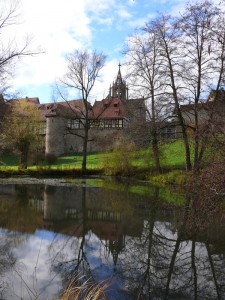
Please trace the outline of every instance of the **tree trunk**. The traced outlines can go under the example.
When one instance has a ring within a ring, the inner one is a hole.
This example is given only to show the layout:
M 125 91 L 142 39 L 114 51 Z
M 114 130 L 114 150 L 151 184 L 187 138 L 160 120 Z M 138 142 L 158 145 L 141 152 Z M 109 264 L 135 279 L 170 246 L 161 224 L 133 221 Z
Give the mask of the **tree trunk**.
M 199 155 L 199 135 L 198 130 L 197 128 L 195 132 L 194 145 L 194 159 L 193 170 L 194 172 L 198 171 L 200 166 Z
M 191 164 L 190 153 L 190 149 L 187 135 L 185 125 L 183 125 L 182 129 L 183 141 L 185 149 L 185 155 L 186 167 L 186 171 L 190 171 L 192 167 Z
M 183 118 L 179 103 L 175 81 L 174 74 L 174 72 L 171 59 L 169 50 L 167 45 L 165 41 L 165 46 L 166 54 L 168 61 L 170 75 L 172 91 L 173 91 L 173 97 L 177 114 L 180 124 L 182 132 L 183 141 L 185 150 L 186 170 L 189 171 L 191 170 L 191 165 L 190 150 L 188 138 L 185 124 Z
M 25 144 L 22 148 L 21 152 L 21 156 L 20 161 L 19 169 L 27 169 L 28 160 L 29 146 L 30 145 Z
M 195 259 L 195 245 L 196 241 L 195 240 L 195 236 L 193 241 L 192 241 L 191 258 L 192 271 L 194 284 L 194 299 L 197 300 L 198 296 L 198 286 L 197 275 L 197 271 Z
M 83 153 L 82 162 L 82 174 L 85 174 L 86 170 L 87 156 L 87 152 L 88 136 L 88 129 L 89 131 L 88 124 L 88 120 L 85 120 L 85 126 L 84 130 L 85 130 L 84 134 L 83 145 L 83 151 L 82 155 Z
M 156 130 L 154 129 L 153 133 L 152 134 L 152 146 L 154 158 L 157 172 L 159 175 L 161 172 L 160 157 L 159 148 L 157 134 Z

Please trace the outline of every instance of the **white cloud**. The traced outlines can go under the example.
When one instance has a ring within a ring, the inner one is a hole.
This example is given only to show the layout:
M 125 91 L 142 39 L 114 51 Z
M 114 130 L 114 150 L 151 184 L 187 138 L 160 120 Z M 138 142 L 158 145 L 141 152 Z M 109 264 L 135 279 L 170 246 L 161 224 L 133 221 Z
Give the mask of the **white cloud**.
M 115 80 L 117 75 L 118 69 L 118 60 L 115 59 L 115 60 L 108 61 L 105 66 L 101 71 L 100 75 L 101 77 L 99 81 L 97 81 L 94 87 L 91 97 L 91 102 L 93 102 L 96 100 L 100 100 L 104 98 L 108 95 L 109 91 L 110 84 L 112 84 L 113 80 Z
M 16 65 L 16 72 L 13 81 L 13 85 L 18 89 L 22 90 L 24 86 L 36 85 L 37 87 L 42 85 L 51 84 L 66 71 L 66 62 L 64 58 L 65 54 L 75 49 L 83 46 L 88 47 L 92 47 L 92 35 L 97 33 L 93 23 L 97 23 L 103 26 L 111 26 L 113 23 L 117 14 L 119 15 L 119 19 L 129 19 L 132 15 L 121 5 L 116 6 L 116 0 L 97 0 L 94 2 L 91 0 L 78 1 L 68 0 L 41 0 L 37 1 L 27 0 L 21 0 L 21 12 L 22 24 L 18 25 L 17 39 L 21 41 L 23 36 L 27 33 L 33 36 L 33 40 L 31 48 L 41 47 L 45 53 L 32 57 L 27 57 Z M 93 97 L 98 99 L 106 95 L 110 84 L 112 80 L 112 72 L 117 70 L 118 61 L 107 62 L 104 72 L 102 83 L 97 83 L 95 89 Z M 115 15 L 108 12 L 112 11 L 116 11 Z
M 118 61 L 116 57 L 121 56 L 121 51 L 125 38 L 125 34 L 129 35 L 134 28 L 139 28 L 145 25 L 155 14 L 151 9 L 148 1 L 128 0 L 122 2 L 118 0 L 82 0 L 78 1 L 72 0 L 21 0 L 20 19 L 20 24 L 15 27 L 11 33 L 15 35 L 17 41 L 22 39 L 26 34 L 30 34 L 33 38 L 32 48 L 41 47 L 45 53 L 34 57 L 27 57 L 20 63 L 16 65 L 16 72 L 13 80 L 13 84 L 16 89 L 22 89 L 29 85 L 40 87 L 47 84 L 51 85 L 54 81 L 64 73 L 66 69 L 66 62 L 64 58 L 65 54 L 83 46 L 88 48 L 97 49 L 104 49 L 110 56 L 111 62 L 108 62 L 104 70 L 104 81 L 101 87 L 98 83 L 94 93 L 97 99 L 99 99 L 104 96 L 113 78 L 115 70 L 117 70 Z M 181 0 L 176 0 L 173 4 L 173 11 L 181 10 L 182 4 Z M 0 0 L 0 4 L 5 2 Z M 93 44 L 97 41 L 98 44 Z
M 89 26 L 89 20 L 85 12 L 85 6 L 82 0 L 80 2 L 69 0 L 47 0 L 32 1 L 30 0 L 22 0 L 21 13 L 23 23 L 18 26 L 17 40 L 22 40 L 22 36 L 27 33 L 33 36 L 32 49 L 39 47 L 43 49 L 44 53 L 34 57 L 27 57 L 21 62 L 23 63 L 17 65 L 14 83 L 17 87 L 34 83 L 38 85 L 46 83 L 51 83 L 54 79 L 62 74 L 65 70 L 64 54 L 76 48 L 80 48 L 82 44 L 89 46 L 91 42 L 92 35 Z
M 133 6 L 136 4 L 137 0 L 129 0 L 127 1 L 128 5 Z
M 114 18 L 112 17 L 109 17 L 105 18 L 99 18 L 98 20 L 99 24 L 106 25 L 107 26 L 111 26 L 113 23 Z
M 115 12 L 112 9 L 116 7 L 117 5 L 116 0 L 94 0 L 96 1 L 90 0 L 86 0 L 84 1 L 86 6 L 87 11 L 89 11 L 95 14 L 102 14 L 107 11 L 112 10 L 111 12 Z
M 26 25 L 30 27 L 35 33 L 40 35 L 40 37 L 48 35 L 49 37 L 51 33 L 70 30 L 78 36 L 90 37 L 90 31 L 88 27 L 89 21 L 85 13 L 85 7 L 83 1 L 78 1 L 66 0 L 62 1 L 58 0 L 42 0 L 36 1 L 26 0 L 22 0 L 24 16 L 26 21 Z
M 123 19 L 128 19 L 132 17 L 132 15 L 124 8 L 122 7 L 118 9 L 117 14 Z
M 145 16 L 145 17 L 133 19 L 128 22 L 127 25 L 132 28 L 137 29 L 138 29 L 144 26 L 149 20 L 153 19 L 156 15 L 155 13 L 152 13 Z
M 60 276 L 54 272 L 50 273 L 50 268 L 51 268 L 49 256 L 49 248 L 51 244 L 51 241 L 45 240 L 35 236 L 28 236 L 17 248 L 13 249 L 13 253 L 17 259 L 14 268 L 14 272 L 10 270 L 4 274 L 7 281 L 8 287 L 5 292 L 6 299 L 21 299 L 21 297 L 24 299 L 30 299 L 32 293 L 35 298 L 36 293 L 40 293 L 41 299 L 47 299 L 49 295 L 53 296 L 55 298 L 57 297 L 59 292 L 62 287 L 62 284 Z

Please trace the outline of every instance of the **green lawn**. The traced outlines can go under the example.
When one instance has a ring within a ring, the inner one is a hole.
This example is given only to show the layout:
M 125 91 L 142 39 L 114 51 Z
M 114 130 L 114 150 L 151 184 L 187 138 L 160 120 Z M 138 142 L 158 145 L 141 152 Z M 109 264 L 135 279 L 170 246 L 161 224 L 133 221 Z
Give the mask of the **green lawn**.
M 68 155 L 62 156 L 57 159 L 57 163 L 51 167 L 57 168 L 59 167 L 66 168 L 81 168 L 82 164 L 82 154 L 70 154 L 72 155 Z M 101 169 L 103 166 L 103 161 L 104 157 L 108 156 L 110 154 L 106 153 L 89 153 L 87 157 L 87 168 L 90 169 Z
M 165 167 L 183 169 L 185 168 L 185 152 L 183 142 L 182 140 L 176 140 L 176 141 L 168 143 L 163 145 L 162 162 L 162 166 Z
M 19 157 L 14 155 L 3 155 L 5 156 L 0 156 L 0 170 L 8 169 L 12 170 L 10 169 L 14 170 L 18 169 L 19 161 Z
M 184 169 L 185 165 L 184 147 L 183 146 L 182 140 L 175 140 L 177 141 L 165 143 L 161 145 L 161 150 L 162 160 L 161 158 L 162 167 L 167 168 L 180 169 Z M 58 158 L 55 164 L 51 165 L 51 169 L 57 169 L 61 170 L 72 169 L 81 169 L 82 161 L 82 154 L 72 153 L 74 154 L 65 155 Z M 152 154 L 150 147 L 149 149 L 144 149 L 133 152 L 130 158 L 132 161 L 132 165 L 136 167 L 147 168 L 153 166 L 154 162 Z M 106 161 L 109 162 L 111 161 L 113 156 L 113 152 L 103 152 L 99 153 L 92 153 L 88 154 L 87 159 L 87 169 L 93 170 L 98 169 L 102 169 L 104 166 Z M 8 169 L 13 170 L 18 168 L 19 160 L 18 156 L 8 156 L 0 156 L 0 170 Z M 28 169 L 35 169 L 38 167 L 30 165 Z M 41 168 L 48 168 L 48 166 L 42 163 Z M 123 155 L 128 155 L 125 153 L 121 153 L 123 160 Z

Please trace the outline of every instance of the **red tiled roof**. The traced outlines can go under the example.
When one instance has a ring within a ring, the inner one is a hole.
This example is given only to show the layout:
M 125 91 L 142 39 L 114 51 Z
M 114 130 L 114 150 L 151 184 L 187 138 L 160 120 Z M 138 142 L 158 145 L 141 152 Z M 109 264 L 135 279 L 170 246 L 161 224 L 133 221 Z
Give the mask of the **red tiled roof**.
M 40 111 L 43 121 L 46 117 L 55 116 L 60 116 L 68 118 L 81 118 L 85 107 L 84 102 L 82 99 L 66 101 L 46 103 L 40 104 L 39 100 L 36 96 L 36 98 L 25 98 L 17 99 L 20 101 L 26 101 L 32 104 L 37 106 Z M 125 106 L 121 99 L 117 98 L 113 98 L 111 99 L 105 99 L 101 101 L 96 101 L 92 107 L 90 103 L 88 103 L 89 111 L 89 119 L 121 119 L 125 117 Z M 7 102 L 8 104 L 13 105 L 17 100 L 13 99 Z
M 92 109 L 92 116 L 91 118 L 95 119 L 99 118 L 100 119 L 120 119 L 125 117 L 125 107 L 121 99 L 117 98 L 114 98 L 110 99 L 105 99 L 101 101 L 96 101 L 93 106 Z
M 39 99 L 38 97 L 29 98 L 28 97 L 20 99 L 21 100 L 26 100 L 28 102 L 36 104 L 40 104 Z
M 12 99 L 7 101 L 8 104 L 13 104 L 17 101 L 26 102 L 38 105 L 39 103 L 40 105 L 39 99 L 38 97 L 34 97 L 30 98 L 28 97 L 24 97 L 26 98 L 22 98 Z
M 43 113 L 41 114 L 47 117 L 54 116 L 59 116 L 72 118 L 81 117 L 82 113 L 82 112 L 84 109 L 84 105 L 83 100 L 79 99 L 80 100 L 74 100 L 59 102 L 55 102 L 40 104 L 39 106 L 39 110 Z

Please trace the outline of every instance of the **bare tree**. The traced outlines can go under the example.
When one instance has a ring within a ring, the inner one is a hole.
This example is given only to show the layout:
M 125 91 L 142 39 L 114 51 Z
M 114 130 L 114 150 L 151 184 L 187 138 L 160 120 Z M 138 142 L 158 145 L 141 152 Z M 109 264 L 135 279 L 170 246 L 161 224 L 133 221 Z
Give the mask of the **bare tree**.
M 161 171 L 160 161 L 159 144 L 159 130 L 160 116 L 162 119 L 162 111 L 163 105 L 159 102 L 160 98 L 159 95 L 163 93 L 163 84 L 161 80 L 161 59 L 159 49 L 159 43 L 154 32 L 148 32 L 148 34 L 142 34 L 144 35 L 137 34 L 131 37 L 129 41 L 125 50 L 128 68 L 128 76 L 130 80 L 131 85 L 136 92 L 139 92 L 143 98 L 143 102 L 146 98 L 150 103 L 149 108 L 147 111 L 149 120 L 150 128 L 150 136 L 152 147 L 156 168 L 159 174 Z
M 178 19 L 178 26 L 183 38 L 180 41 L 181 50 L 184 56 L 184 63 L 181 68 L 181 78 L 187 94 L 189 95 L 189 100 L 191 100 L 194 108 L 193 111 L 194 122 L 193 126 L 194 136 L 194 156 L 193 169 L 195 170 L 199 169 L 200 163 L 200 132 L 199 134 L 200 126 L 200 120 L 199 111 L 201 107 L 198 103 L 201 103 L 202 94 L 206 91 L 208 86 L 212 82 L 215 75 L 215 58 L 211 51 L 213 41 L 212 37 L 212 28 L 215 18 L 218 13 L 217 9 L 209 0 L 203 1 L 205 2 L 188 5 L 183 15 Z
M 215 89 L 211 92 L 210 97 L 213 96 L 213 102 L 209 102 L 205 109 L 209 117 L 207 121 L 200 129 L 200 133 L 201 137 L 204 141 L 201 145 L 199 153 L 199 163 L 201 163 L 204 153 L 208 146 L 216 149 L 216 153 L 224 150 L 224 125 L 222 121 L 225 108 L 224 101 L 224 94 L 225 72 L 225 38 L 224 21 L 225 23 L 224 11 L 220 11 L 217 15 L 216 21 L 212 23 L 210 28 L 211 32 L 211 39 L 208 46 L 208 52 L 210 56 L 213 56 L 214 64 L 213 68 L 214 72 L 213 72 L 215 83 Z
M 180 67 L 179 64 L 180 63 L 179 56 L 179 47 L 180 32 L 175 23 L 173 19 L 169 16 L 164 16 L 162 15 L 146 25 L 145 29 L 146 33 L 150 34 L 154 32 L 160 46 L 159 50 L 158 50 L 162 59 L 162 70 L 161 72 L 162 76 L 166 76 L 167 86 L 166 94 L 167 94 L 169 99 L 172 96 L 174 103 L 176 114 L 178 118 L 181 128 L 184 145 L 185 149 L 186 165 L 186 170 L 190 170 L 191 168 L 190 148 L 188 139 L 187 130 L 183 118 L 180 106 L 180 97 L 181 83 L 180 83 L 178 71 Z
M 199 169 L 207 143 L 212 135 L 208 135 L 206 140 L 206 133 L 210 133 L 210 128 L 218 126 L 216 119 L 218 115 L 218 109 L 219 105 L 206 105 L 202 106 L 203 100 L 209 89 L 216 88 L 215 100 L 220 97 L 220 90 L 224 80 L 224 61 L 225 57 L 224 53 L 224 42 L 223 15 L 216 6 L 209 1 L 206 0 L 200 3 L 188 4 L 184 12 L 180 17 L 172 18 L 169 16 L 161 15 L 156 18 L 145 26 L 144 31 L 149 37 L 154 34 L 157 41 L 157 55 L 160 62 L 160 73 L 162 82 L 165 87 L 160 86 L 161 91 L 165 97 L 172 97 L 174 104 L 175 112 L 180 124 L 185 149 L 186 165 L 186 170 L 191 170 L 192 166 L 191 162 L 190 143 L 193 137 L 194 146 L 193 165 L 194 172 Z M 191 105 L 188 114 L 183 111 L 182 104 L 187 104 L 188 101 Z M 188 133 L 190 129 L 193 133 L 191 138 Z M 207 124 L 203 122 L 207 119 Z M 144 46 L 147 47 L 147 42 Z M 218 104 L 218 101 L 213 102 Z M 186 121 L 189 117 L 189 122 Z
M 8 84 L 8 79 L 13 75 L 14 67 L 18 60 L 19 59 L 25 56 L 30 56 L 42 53 L 40 51 L 35 51 L 30 49 L 31 39 L 30 37 L 26 37 L 24 42 L 20 46 L 15 38 L 9 37 L 8 36 L 8 40 L 5 38 L 8 27 L 12 27 L 18 25 L 19 16 L 18 12 L 19 8 L 19 1 L 12 1 L 3 5 L 0 9 L 0 36 L 5 36 L 0 41 L 0 81 L 1 79 L 0 90 L 1 92 L 5 91 Z
M 84 108 L 83 111 L 80 111 L 80 119 L 84 128 L 84 134 L 81 136 L 83 140 L 83 151 L 82 170 L 83 174 L 86 170 L 87 145 L 88 143 L 89 121 L 90 108 L 89 97 L 97 79 L 98 79 L 100 70 L 102 69 L 105 63 L 106 56 L 102 53 L 99 53 L 95 51 L 92 52 L 87 50 L 75 50 L 75 51 L 67 55 L 67 67 L 68 71 L 60 81 L 63 86 L 68 90 L 75 90 L 79 92 L 81 96 L 83 103 Z

